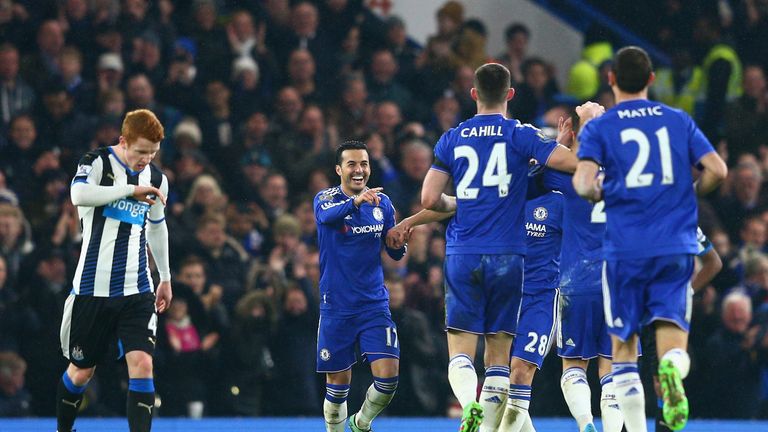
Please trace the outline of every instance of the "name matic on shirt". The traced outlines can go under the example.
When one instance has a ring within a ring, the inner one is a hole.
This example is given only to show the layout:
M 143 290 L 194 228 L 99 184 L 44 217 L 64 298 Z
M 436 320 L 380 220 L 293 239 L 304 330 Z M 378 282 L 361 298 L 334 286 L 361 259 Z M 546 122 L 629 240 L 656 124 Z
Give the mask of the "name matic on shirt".
M 649 107 L 644 107 L 633 109 L 629 109 L 619 110 L 618 115 L 620 119 L 641 117 L 658 116 L 662 116 L 663 112 L 661 106 L 653 106 Z

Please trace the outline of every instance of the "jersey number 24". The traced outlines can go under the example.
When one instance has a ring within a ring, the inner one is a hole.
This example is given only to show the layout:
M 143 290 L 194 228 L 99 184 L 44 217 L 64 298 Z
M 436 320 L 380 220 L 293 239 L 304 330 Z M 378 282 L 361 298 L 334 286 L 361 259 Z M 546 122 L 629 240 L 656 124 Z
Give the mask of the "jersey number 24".
M 497 142 L 494 145 L 487 164 L 484 169 L 482 179 L 482 187 L 496 186 L 498 189 L 498 197 L 506 197 L 509 192 L 509 187 L 512 177 L 507 171 L 506 144 L 503 142 Z M 468 165 L 464 174 L 457 184 L 456 191 L 458 199 L 476 199 L 479 192 L 479 188 L 469 187 L 477 174 L 479 163 L 478 154 L 472 146 L 464 146 L 454 147 L 454 159 L 467 158 Z

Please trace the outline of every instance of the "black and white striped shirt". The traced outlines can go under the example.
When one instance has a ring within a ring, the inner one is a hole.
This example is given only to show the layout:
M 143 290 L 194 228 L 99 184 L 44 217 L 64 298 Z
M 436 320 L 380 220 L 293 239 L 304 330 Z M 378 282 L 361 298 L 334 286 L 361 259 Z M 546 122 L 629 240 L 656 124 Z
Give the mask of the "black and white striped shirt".
M 168 190 L 168 179 L 159 169 L 151 163 L 139 172 L 134 172 L 107 146 L 88 153 L 80 160 L 76 174 L 72 182 L 73 189 L 79 183 L 97 186 L 113 186 L 117 192 L 121 186 L 125 188 L 120 197 L 106 204 L 95 206 L 77 205 L 83 233 L 83 243 L 73 282 L 73 294 L 100 297 L 117 297 L 152 292 L 154 287 L 147 259 L 147 222 L 154 224 L 164 224 L 164 206 L 158 198 L 153 206 L 131 198 L 132 188 L 128 185 L 151 186 L 159 188 L 166 195 Z M 170 280 L 170 276 L 163 277 L 167 270 L 161 268 L 161 279 Z

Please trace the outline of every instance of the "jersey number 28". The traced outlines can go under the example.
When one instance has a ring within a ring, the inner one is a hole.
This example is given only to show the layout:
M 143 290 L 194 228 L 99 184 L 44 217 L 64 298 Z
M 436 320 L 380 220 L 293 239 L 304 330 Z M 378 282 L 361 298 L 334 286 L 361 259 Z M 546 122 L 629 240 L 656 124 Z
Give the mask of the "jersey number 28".
M 648 162 L 650 151 L 650 143 L 648 138 L 644 132 L 635 128 L 629 128 L 621 131 L 620 137 L 623 144 L 635 141 L 638 145 L 638 152 L 637 157 L 626 176 L 626 187 L 631 188 L 646 187 L 651 185 L 654 177 L 654 173 L 643 173 Z M 658 142 L 661 161 L 662 176 L 661 185 L 669 185 L 674 183 L 674 176 L 671 155 L 669 134 L 666 127 L 662 127 L 655 132 Z
M 503 142 L 497 142 L 494 145 L 487 164 L 483 171 L 482 186 L 486 187 L 491 186 L 498 186 L 498 197 L 506 197 L 509 192 L 509 187 L 512 177 L 507 171 L 506 144 Z M 467 169 L 463 176 L 459 181 L 456 189 L 457 199 L 476 199 L 480 188 L 475 188 L 469 187 L 477 173 L 479 165 L 479 160 L 478 155 L 474 148 L 469 146 L 459 146 L 454 149 L 454 159 L 466 158 L 468 163 Z

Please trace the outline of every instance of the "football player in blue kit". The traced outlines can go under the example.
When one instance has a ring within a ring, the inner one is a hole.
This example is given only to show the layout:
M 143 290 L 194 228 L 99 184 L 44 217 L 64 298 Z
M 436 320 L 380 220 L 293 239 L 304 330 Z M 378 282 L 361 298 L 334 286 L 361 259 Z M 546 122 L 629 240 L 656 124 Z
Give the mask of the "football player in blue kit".
M 697 212 L 696 194 L 702 195 L 714 190 L 727 175 L 727 167 L 689 116 L 681 111 L 647 99 L 648 86 L 653 82 L 652 64 L 646 52 L 636 47 L 625 47 L 617 52 L 608 76 L 617 104 L 603 115 L 584 124 L 579 135 L 579 164 L 572 181 L 579 195 L 593 202 L 604 200 L 607 220 L 603 248 L 603 289 L 605 321 L 612 340 L 614 390 L 628 432 L 646 432 L 645 397 L 637 368 L 638 334 L 641 326 L 653 323 L 655 327 L 665 422 L 673 430 L 683 429 L 688 419 L 688 403 L 682 383 L 690 368 L 690 359 L 686 351 L 690 316 L 691 293 L 690 286 L 698 244 L 696 240 Z M 694 184 L 691 167 L 700 168 L 701 174 Z M 606 170 L 603 181 L 597 175 L 600 165 Z
M 563 242 L 560 266 L 560 307 L 557 337 L 558 353 L 563 363 L 561 386 L 565 401 L 581 432 L 596 432 L 593 422 L 591 402 L 591 393 L 586 374 L 589 360 L 598 357 L 598 373 L 601 385 L 601 412 L 604 432 L 620 432 L 623 425 L 623 419 L 615 401 L 611 372 L 611 342 L 608 334 L 603 312 L 602 283 L 602 246 L 606 219 L 603 200 L 592 204 L 582 199 L 573 188 L 572 176 L 552 170 L 545 170 L 543 177 L 544 188 L 562 191 L 564 208 L 563 225 Z M 580 123 L 577 111 L 561 127 L 562 144 L 570 147 L 572 151 L 577 151 L 578 144 L 575 138 Z
M 318 192 L 314 199 L 314 209 L 317 226 L 320 255 L 320 316 L 317 352 L 317 372 L 326 374 L 327 384 L 324 408 L 326 430 L 330 432 L 344 431 L 347 414 L 347 399 L 351 381 L 351 367 L 356 362 L 355 349 L 357 344 L 364 359 L 370 362 L 374 383 L 369 387 L 361 410 L 349 417 L 348 424 L 353 432 L 370 431 L 372 420 L 390 403 L 398 384 L 399 362 L 399 346 L 396 326 L 392 320 L 388 304 L 388 293 L 384 283 L 381 255 L 382 247 L 395 260 L 401 260 L 407 250 L 405 244 L 395 249 L 384 246 L 387 233 L 395 224 L 395 210 L 388 196 L 380 192 L 383 188 L 368 188 L 366 184 L 371 173 L 368 150 L 364 142 L 348 141 L 337 148 L 336 155 L 336 171 L 341 179 L 341 185 Z
M 477 104 L 477 115 L 446 132 L 436 143 L 434 163 L 424 179 L 421 198 L 424 208 L 440 212 L 457 212 L 449 223 L 446 235 L 445 283 L 446 287 L 446 321 L 449 357 L 448 377 L 452 389 L 463 409 L 461 432 L 476 432 L 483 421 L 484 408 L 476 399 L 478 378 L 473 365 L 479 335 L 484 335 L 486 349 L 484 358 L 487 373 L 484 386 L 505 389 L 509 386 L 508 369 L 512 338 L 516 331 L 517 315 L 522 297 L 523 259 L 526 249 L 524 219 L 528 164 L 531 157 L 557 169 L 573 172 L 575 156 L 566 148 L 547 138 L 538 129 L 504 117 L 508 101 L 514 95 L 508 70 L 500 64 L 490 63 L 477 68 L 471 95 Z M 510 412 L 507 426 L 516 432 L 525 424 L 530 397 L 530 385 L 510 388 L 506 412 Z M 456 192 L 456 197 L 449 197 L 443 192 L 451 180 Z
M 510 365 L 510 395 L 519 393 L 519 389 L 530 389 L 536 370 L 541 367 L 554 339 L 559 293 L 558 287 L 560 275 L 560 253 L 562 241 L 563 195 L 558 191 L 548 191 L 528 200 L 525 207 L 525 224 L 527 251 L 524 264 L 524 273 L 523 294 L 518 319 L 517 332 L 512 350 L 512 357 Z M 529 190 L 534 189 L 541 190 L 542 175 L 533 175 L 529 180 Z M 526 421 L 520 430 L 534 430 L 529 416 L 526 411 Z M 498 425 L 484 424 L 480 430 L 490 432 L 495 431 Z

